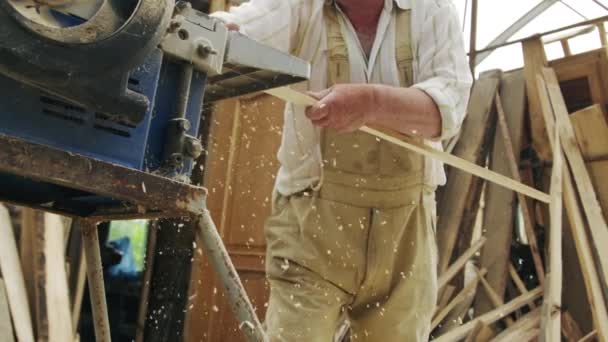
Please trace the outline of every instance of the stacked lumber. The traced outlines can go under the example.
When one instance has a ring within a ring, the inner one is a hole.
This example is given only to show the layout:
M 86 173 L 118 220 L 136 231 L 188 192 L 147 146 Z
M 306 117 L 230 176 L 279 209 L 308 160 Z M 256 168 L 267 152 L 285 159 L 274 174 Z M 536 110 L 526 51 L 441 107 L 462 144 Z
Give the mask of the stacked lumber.
M 452 154 L 549 194 L 551 203 L 543 203 L 456 169 L 448 169 L 448 182 L 438 197 L 439 296 L 432 324 L 432 341 L 608 341 L 608 247 L 608 126 L 604 96 L 591 95 L 608 93 L 607 54 L 604 49 L 549 62 L 545 57 L 543 44 L 538 36 L 523 43 L 525 68 L 509 72 L 492 71 L 481 74 L 473 87 L 468 112 L 459 141 L 454 145 Z M 596 73 L 588 78 L 590 94 L 583 94 L 590 104 L 581 100 L 580 89 L 574 94 L 568 91 L 582 73 Z
M 21 219 L 17 228 L 6 207 L 0 203 L 0 342 L 26 341 L 49 341 L 54 342 L 77 341 L 78 337 L 76 329 L 84 285 L 83 270 L 68 277 L 69 264 L 66 259 L 66 238 L 69 228 L 63 217 L 24 208 L 19 211 Z M 79 283 L 77 291 L 70 296 L 68 281 Z

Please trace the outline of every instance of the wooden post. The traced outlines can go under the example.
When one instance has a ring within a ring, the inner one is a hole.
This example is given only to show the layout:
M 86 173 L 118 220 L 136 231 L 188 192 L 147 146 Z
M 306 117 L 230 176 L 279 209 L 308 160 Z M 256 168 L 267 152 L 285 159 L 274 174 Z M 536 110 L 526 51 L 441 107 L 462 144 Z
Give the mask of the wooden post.
M 4 206 L 0 204 L 0 270 L 2 274 L 6 288 L 10 310 L 13 319 L 15 331 L 17 338 L 20 342 L 34 342 L 34 339 L 30 309 L 27 296 L 25 284 L 14 234 L 11 221 L 8 210 Z
M 438 282 L 438 287 L 441 292 L 443 287 L 464 267 L 466 263 L 474 254 L 478 252 L 485 243 L 487 238 L 483 237 L 477 241 L 464 253 L 439 277 Z
M 475 78 L 476 56 L 477 27 L 478 23 L 478 0 L 472 0 L 471 17 L 471 25 L 470 40 L 469 59 L 470 69 L 474 79 Z

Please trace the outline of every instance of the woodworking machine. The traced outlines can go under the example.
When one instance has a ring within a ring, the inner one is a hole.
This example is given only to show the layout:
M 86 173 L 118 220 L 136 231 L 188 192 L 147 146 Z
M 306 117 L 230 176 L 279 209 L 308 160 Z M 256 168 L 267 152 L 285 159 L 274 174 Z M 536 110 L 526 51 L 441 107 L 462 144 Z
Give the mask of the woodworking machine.
M 256 42 L 236 32 L 231 32 L 220 22 L 194 9 L 186 2 L 175 3 L 171 0 L 56 0 L 52 1 L 0 0 L 0 90 L 4 94 L 0 99 L 0 136 L 42 145 L 123 167 L 182 181 L 189 178 L 193 160 L 204 150 L 198 134 L 203 105 L 207 106 L 219 100 L 307 80 L 311 67 L 304 61 Z M 96 194 L 42 179 L 25 178 L 17 172 L 0 171 L 0 199 L 86 216 L 98 206 L 113 202 L 112 196 Z M 37 158 L 24 150 L 22 158 Z

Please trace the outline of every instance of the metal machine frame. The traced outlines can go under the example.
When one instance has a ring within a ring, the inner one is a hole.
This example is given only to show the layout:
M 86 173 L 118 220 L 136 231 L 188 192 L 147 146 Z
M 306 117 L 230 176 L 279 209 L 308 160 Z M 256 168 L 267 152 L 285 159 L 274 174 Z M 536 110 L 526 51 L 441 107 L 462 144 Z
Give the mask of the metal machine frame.
M 203 248 L 224 285 L 229 301 L 243 332 L 249 341 L 265 341 L 266 337 L 249 299 L 206 207 L 207 189 L 179 182 L 163 177 L 115 165 L 87 157 L 0 134 L 0 172 L 16 174 L 32 180 L 44 182 L 111 197 L 119 201 L 119 205 L 99 208 L 88 216 L 80 216 L 76 213 L 55 208 L 50 205 L 35 205 L 25 202 L 17 202 L 0 198 L 0 201 L 22 205 L 73 217 L 80 222 L 87 266 L 87 275 L 93 312 L 95 331 L 97 341 L 110 341 L 110 332 L 97 229 L 98 222 L 116 219 L 154 218 L 188 217 L 196 221 L 203 243 Z

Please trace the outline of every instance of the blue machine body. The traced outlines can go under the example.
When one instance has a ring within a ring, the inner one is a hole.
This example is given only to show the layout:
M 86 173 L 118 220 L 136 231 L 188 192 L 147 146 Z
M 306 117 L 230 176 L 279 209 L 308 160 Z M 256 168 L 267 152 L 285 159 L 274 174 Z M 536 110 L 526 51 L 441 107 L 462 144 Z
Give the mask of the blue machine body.
M 166 139 L 167 124 L 175 115 L 176 94 L 179 80 L 179 65 L 163 59 L 161 50 L 155 50 L 142 65 L 131 72 L 129 79 L 129 88 L 146 96 L 152 103 L 143 121 L 135 126 L 126 123 L 113 121 L 104 114 L 88 110 L 24 84 L 0 75 L 0 89 L 5 95 L 0 100 L 0 133 L 122 166 L 147 172 L 154 172 L 160 168 Z M 69 201 L 70 206 L 92 206 L 113 201 L 109 198 L 105 198 L 51 184 L 34 181 L 18 176 L 0 173 L 0 197 L 4 193 L 30 202 L 45 203 L 51 201 Z M 204 73 L 194 72 L 186 118 L 192 123 L 188 135 L 196 136 L 200 124 L 206 78 Z M 188 162 L 182 171 L 184 175 L 189 175 L 192 167 Z

